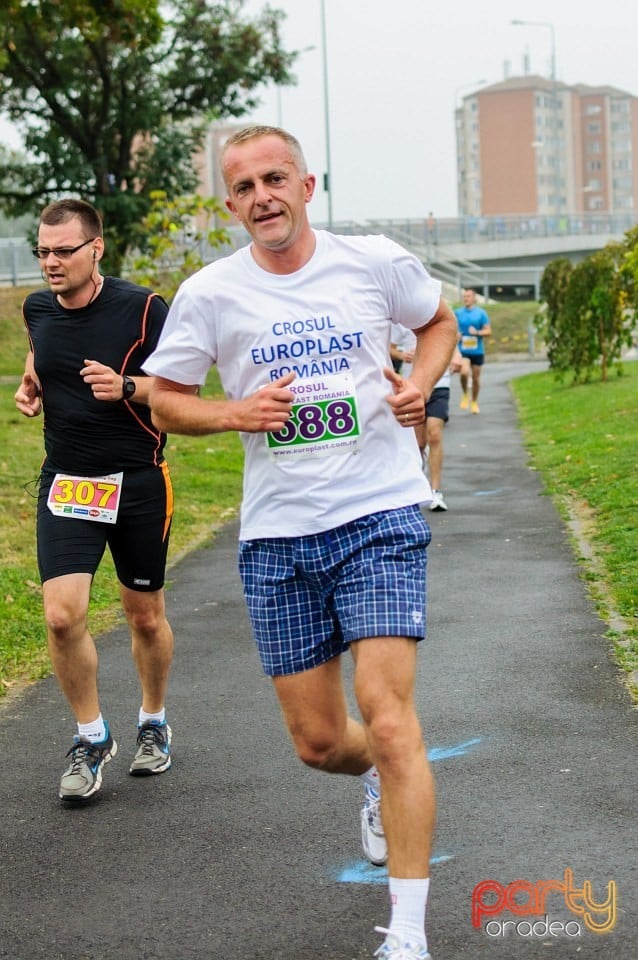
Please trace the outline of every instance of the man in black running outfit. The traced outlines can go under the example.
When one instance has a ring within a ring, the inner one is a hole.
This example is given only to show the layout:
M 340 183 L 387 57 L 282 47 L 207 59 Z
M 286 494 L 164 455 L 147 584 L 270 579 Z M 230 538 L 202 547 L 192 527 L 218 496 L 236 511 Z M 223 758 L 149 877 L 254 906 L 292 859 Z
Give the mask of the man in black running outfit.
M 99 264 L 105 250 L 100 213 L 83 200 L 65 199 L 46 206 L 40 218 L 36 256 L 49 289 L 33 292 L 24 301 L 23 313 L 30 344 L 21 385 L 15 395 L 17 409 L 29 418 L 44 412 L 45 459 L 41 470 L 37 517 L 37 546 L 50 657 L 57 678 L 78 723 L 67 769 L 62 776 L 59 795 L 65 801 L 86 801 L 101 788 L 103 766 L 117 753 L 117 745 L 100 710 L 97 677 L 99 656 L 86 624 L 92 580 L 108 543 L 118 576 L 122 605 L 132 633 L 132 653 L 141 686 L 142 702 L 138 720 L 136 751 L 129 772 L 134 775 L 151 775 L 169 769 L 171 731 L 166 721 L 165 698 L 173 652 L 173 634 L 165 615 L 164 578 L 173 504 L 170 476 L 163 452 L 166 437 L 152 423 L 148 400 L 151 379 L 142 372 L 142 365 L 156 346 L 168 308 L 161 296 L 127 281 L 100 275 Z

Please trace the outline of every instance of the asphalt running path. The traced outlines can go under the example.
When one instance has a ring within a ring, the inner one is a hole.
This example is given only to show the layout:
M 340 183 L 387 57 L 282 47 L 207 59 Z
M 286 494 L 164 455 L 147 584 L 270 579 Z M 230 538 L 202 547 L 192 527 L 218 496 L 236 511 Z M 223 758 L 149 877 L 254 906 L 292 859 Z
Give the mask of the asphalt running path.
M 173 770 L 155 778 L 131 778 L 127 773 L 134 746 L 138 693 L 124 629 L 101 638 L 101 699 L 119 745 L 119 755 L 105 768 L 103 789 L 91 805 L 69 810 L 57 800 L 57 788 L 74 725 L 52 678 L 0 706 L 0 959 L 5 960 L 360 960 L 371 957 L 380 940 L 372 928 L 387 921 L 385 873 L 363 863 L 358 838 L 359 785 L 351 779 L 322 776 L 299 765 L 285 736 L 270 684 L 261 674 L 249 631 L 236 569 L 236 524 L 229 525 L 214 541 L 172 569 L 168 605 L 178 644 L 168 711 L 174 734 Z M 578 576 L 567 534 L 522 450 L 508 378 L 535 365 L 486 364 L 479 417 L 458 411 L 458 380 L 454 381 L 452 418 L 445 433 L 444 487 L 449 513 L 431 515 L 429 638 L 420 658 L 417 696 L 438 783 L 439 810 L 428 926 L 433 960 L 554 957 L 634 960 L 638 952 L 638 869 L 636 865 L 636 751 L 638 722 L 595 613 Z M 608 933 L 593 933 L 586 922 L 616 924 Z M 542 899 L 542 881 L 558 881 Z M 583 882 L 591 883 L 588 910 Z

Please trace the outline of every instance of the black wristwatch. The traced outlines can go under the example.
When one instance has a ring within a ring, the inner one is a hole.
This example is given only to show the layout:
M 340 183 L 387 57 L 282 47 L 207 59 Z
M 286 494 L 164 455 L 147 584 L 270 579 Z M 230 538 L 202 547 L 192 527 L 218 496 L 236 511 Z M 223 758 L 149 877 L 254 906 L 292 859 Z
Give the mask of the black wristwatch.
M 135 393 L 136 389 L 136 382 L 130 377 L 125 375 L 123 376 L 122 395 L 122 400 L 130 400 Z

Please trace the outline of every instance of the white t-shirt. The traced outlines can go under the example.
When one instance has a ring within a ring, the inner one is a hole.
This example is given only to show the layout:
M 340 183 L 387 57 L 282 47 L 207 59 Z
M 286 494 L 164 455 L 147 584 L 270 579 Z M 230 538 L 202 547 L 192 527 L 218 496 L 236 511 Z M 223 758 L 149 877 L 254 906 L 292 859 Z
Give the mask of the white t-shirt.
M 406 328 L 400 324 L 392 323 L 391 342 L 401 351 L 414 353 L 416 345 L 416 337 L 412 330 Z M 450 387 L 451 383 L 451 376 L 449 366 L 441 377 L 434 385 L 433 390 L 439 388 Z M 408 377 L 412 368 L 412 362 L 402 361 L 400 372 L 402 376 Z
M 262 270 L 255 262 L 248 246 L 210 264 L 183 282 L 172 304 L 157 349 L 144 365 L 145 372 L 188 385 L 203 385 L 210 366 L 216 363 L 227 398 L 239 400 L 292 370 L 298 375 L 291 385 L 301 402 L 296 418 L 299 434 L 305 429 L 308 446 L 282 445 L 270 451 L 266 434 L 241 433 L 245 457 L 240 539 L 316 534 L 377 511 L 431 501 L 431 491 L 421 469 L 421 459 L 413 432 L 398 425 L 386 400 L 393 388 L 383 375 L 383 367 L 391 367 L 389 349 L 392 320 L 414 329 L 430 321 L 439 307 L 441 286 L 413 255 L 383 236 L 346 237 L 316 230 L 316 249 L 310 261 L 293 274 L 279 275 Z

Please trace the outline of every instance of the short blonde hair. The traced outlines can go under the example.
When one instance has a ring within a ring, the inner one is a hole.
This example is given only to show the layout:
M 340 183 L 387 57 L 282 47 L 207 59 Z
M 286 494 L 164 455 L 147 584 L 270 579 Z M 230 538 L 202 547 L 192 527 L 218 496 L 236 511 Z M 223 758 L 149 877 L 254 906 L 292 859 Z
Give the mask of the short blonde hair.
M 220 157 L 220 163 L 223 173 L 225 155 L 228 149 L 236 145 L 241 144 L 253 139 L 268 136 L 275 136 L 282 140 L 290 149 L 299 172 L 303 176 L 307 175 L 307 164 L 299 141 L 287 131 L 279 127 L 264 125 L 250 125 L 232 134 L 225 142 L 222 147 Z

